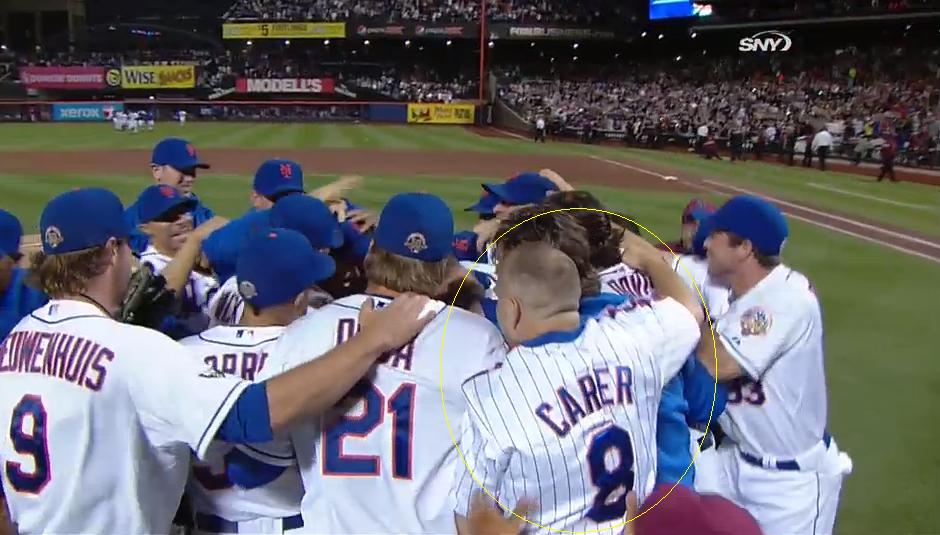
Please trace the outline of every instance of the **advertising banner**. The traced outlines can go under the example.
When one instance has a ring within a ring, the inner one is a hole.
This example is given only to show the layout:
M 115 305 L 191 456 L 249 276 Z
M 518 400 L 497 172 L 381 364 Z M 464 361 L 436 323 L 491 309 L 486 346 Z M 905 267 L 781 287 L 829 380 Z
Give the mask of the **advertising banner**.
M 122 66 L 120 70 L 120 84 L 123 89 L 162 89 L 191 88 L 195 87 L 195 67 L 191 65 L 137 65 L 135 66 Z M 113 76 L 109 71 L 107 79 L 112 80 Z
M 236 82 L 236 91 L 240 93 L 297 93 L 318 94 L 334 92 L 334 80 L 327 78 L 290 78 L 268 79 L 253 79 L 239 78 Z
M 97 66 L 83 67 L 69 67 L 47 66 L 45 67 L 23 67 L 19 68 L 20 80 L 27 89 L 91 90 L 102 89 L 106 88 L 105 77 L 105 68 Z
M 407 108 L 408 112 L 407 123 L 436 124 L 473 124 L 475 117 L 475 105 L 471 104 L 433 104 L 409 103 Z
M 588 28 L 566 27 L 543 25 L 536 26 L 532 25 L 518 25 L 506 23 L 494 23 L 489 27 L 490 39 L 565 39 L 608 40 L 615 39 L 616 35 L 614 31 Z
M 346 22 L 333 23 L 323 22 L 280 22 L 276 23 L 223 23 L 223 39 L 282 39 L 305 38 L 336 39 L 346 37 Z
M 417 37 L 438 38 L 473 38 L 478 36 L 478 24 L 417 24 L 412 22 L 396 24 L 379 24 L 367 22 L 351 22 L 349 33 L 362 37 L 374 36 L 378 37 L 407 38 Z
M 122 111 L 124 107 L 123 103 L 54 103 L 52 108 L 54 121 L 70 122 L 97 122 L 109 120 L 112 113 L 116 111 Z

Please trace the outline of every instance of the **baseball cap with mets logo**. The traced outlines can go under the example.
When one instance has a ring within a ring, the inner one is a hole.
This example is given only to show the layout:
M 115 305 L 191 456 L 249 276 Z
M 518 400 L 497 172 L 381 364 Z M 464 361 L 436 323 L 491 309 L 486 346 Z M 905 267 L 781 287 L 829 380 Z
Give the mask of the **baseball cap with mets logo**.
M 157 143 L 154 147 L 152 154 L 151 163 L 154 165 L 167 165 L 180 171 L 198 168 L 208 169 L 211 165 L 201 162 L 193 145 L 184 139 L 178 138 L 166 138 Z
M 284 193 L 304 191 L 304 177 L 302 167 L 294 161 L 283 159 L 269 159 L 261 164 L 255 173 L 253 185 L 254 192 L 266 197 L 273 197 Z
M 136 203 L 141 224 L 159 220 L 173 213 L 181 214 L 192 210 L 198 203 L 194 198 L 186 197 L 175 187 L 164 184 L 156 184 L 145 188 L 138 198 Z

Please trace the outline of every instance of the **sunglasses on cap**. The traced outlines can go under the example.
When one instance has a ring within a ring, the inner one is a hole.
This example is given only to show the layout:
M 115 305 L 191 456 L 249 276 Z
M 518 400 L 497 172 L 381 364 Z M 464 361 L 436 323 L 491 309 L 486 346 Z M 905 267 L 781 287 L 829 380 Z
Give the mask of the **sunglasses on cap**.
M 179 205 L 161 214 L 156 218 L 152 220 L 153 222 L 170 223 L 174 223 L 178 221 L 181 216 L 190 213 L 189 207 L 185 205 Z

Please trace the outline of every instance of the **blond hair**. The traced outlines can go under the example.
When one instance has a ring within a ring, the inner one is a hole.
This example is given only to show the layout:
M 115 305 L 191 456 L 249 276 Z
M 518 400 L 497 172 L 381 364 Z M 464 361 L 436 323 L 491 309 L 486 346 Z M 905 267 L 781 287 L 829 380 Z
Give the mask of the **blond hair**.
M 444 289 L 449 275 L 457 261 L 452 255 L 436 262 L 427 262 L 396 255 L 377 247 L 373 245 L 365 259 L 363 264 L 366 276 L 369 282 L 382 286 L 396 292 L 412 292 L 423 295 L 432 296 L 438 296 Z
M 89 280 L 101 275 L 107 270 L 110 265 L 106 246 L 97 246 L 91 248 L 58 255 L 47 255 L 40 250 L 32 255 L 30 267 L 32 283 L 50 297 L 55 298 L 78 294 L 86 291 L 86 286 Z

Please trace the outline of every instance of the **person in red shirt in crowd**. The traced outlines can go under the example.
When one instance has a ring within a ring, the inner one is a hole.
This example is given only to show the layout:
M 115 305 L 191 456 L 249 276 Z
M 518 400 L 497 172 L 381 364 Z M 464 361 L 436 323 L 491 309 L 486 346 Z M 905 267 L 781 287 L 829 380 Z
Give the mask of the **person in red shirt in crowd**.
M 714 205 L 704 200 L 695 198 L 691 200 L 683 210 L 681 220 L 680 240 L 657 246 L 666 251 L 670 250 L 676 254 L 690 254 L 692 250 L 693 237 L 698 228 L 699 223 L 706 217 L 714 212 L 716 208 Z
M 882 181 L 886 176 L 893 182 L 897 182 L 894 172 L 894 160 L 896 156 L 896 139 L 888 138 L 885 144 L 880 148 L 880 153 L 882 164 L 880 172 L 877 181 Z

